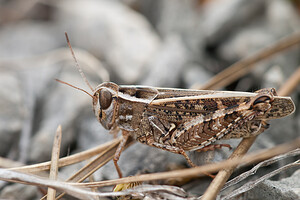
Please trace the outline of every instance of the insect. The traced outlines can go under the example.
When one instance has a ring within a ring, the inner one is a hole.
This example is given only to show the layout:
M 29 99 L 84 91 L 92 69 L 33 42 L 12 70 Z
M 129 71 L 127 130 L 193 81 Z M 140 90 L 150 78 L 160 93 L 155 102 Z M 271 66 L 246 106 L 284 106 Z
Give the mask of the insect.
M 285 97 L 277 96 L 275 89 L 262 89 L 253 93 L 245 92 L 216 91 L 210 90 L 199 90 L 164 88 L 129 85 L 120 86 L 112 82 L 105 82 L 99 85 L 94 89 L 90 85 L 78 64 L 68 38 L 66 34 L 68 44 L 70 48 L 77 67 L 81 75 L 92 91 L 92 95 L 86 91 L 59 80 L 58 81 L 85 92 L 92 97 L 92 104 L 95 115 L 104 128 L 113 132 L 121 130 L 123 138 L 118 147 L 113 160 L 119 176 L 123 177 L 117 162 L 126 143 L 129 137 L 133 137 L 136 140 L 147 145 L 183 155 L 191 166 L 195 166 L 186 153 L 186 151 L 205 151 L 223 147 L 231 147 L 226 144 L 214 144 L 215 140 L 234 138 L 242 138 L 251 137 L 260 134 L 269 127 L 268 120 L 284 117 L 293 113 L 295 109 L 295 105 L 290 97 Z

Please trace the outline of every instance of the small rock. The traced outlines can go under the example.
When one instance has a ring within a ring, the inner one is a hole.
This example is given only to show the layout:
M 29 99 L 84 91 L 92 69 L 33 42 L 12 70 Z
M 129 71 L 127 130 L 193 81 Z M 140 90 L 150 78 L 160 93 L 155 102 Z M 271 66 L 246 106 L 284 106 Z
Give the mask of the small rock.
M 100 124 L 96 118 L 92 109 L 92 104 L 90 103 L 85 106 L 76 122 L 76 128 L 78 132 L 77 139 L 77 149 L 82 150 L 86 150 L 112 140 L 113 139 L 113 135 L 109 134 L 109 130 L 107 130 Z
M 184 68 L 182 76 L 183 76 L 183 80 L 185 85 L 185 88 L 189 88 L 197 86 L 200 86 L 206 83 L 213 75 L 203 67 L 199 65 L 195 64 L 191 63 L 193 64 L 188 63 Z
M 36 186 L 32 186 L 21 184 L 13 184 L 7 186 L 1 191 L 0 196 L 1 199 L 17 199 L 30 200 L 40 198 L 42 197 L 39 195 L 38 194 L 38 189 Z
M 278 66 L 272 66 L 264 75 L 263 81 L 264 80 L 263 88 L 280 88 L 281 84 L 282 86 L 284 82 L 284 75 L 282 69 Z
M 58 65 L 50 67 L 62 70 L 56 74 L 48 74 L 47 80 L 50 80 L 46 88 L 43 92 L 42 98 L 37 107 L 38 111 L 38 116 L 40 119 L 36 134 L 33 136 L 31 145 L 30 158 L 30 162 L 39 162 L 49 160 L 51 155 L 52 144 L 57 126 L 61 124 L 62 126 L 62 134 L 63 134 L 61 147 L 62 151 L 62 156 L 67 154 L 68 149 L 76 140 L 76 121 L 81 114 L 82 110 L 90 106 L 90 110 L 92 113 L 91 104 L 91 100 L 89 96 L 59 83 L 53 80 L 56 78 L 72 83 L 81 83 L 82 79 L 77 71 L 71 68 L 65 66 L 61 69 L 61 66 Z M 94 80 L 89 77 L 87 72 L 88 80 Z
M 188 36 L 185 34 L 191 35 L 194 30 L 201 22 L 199 19 L 199 11 L 200 9 L 197 1 L 194 0 L 188 1 L 175 0 L 171 1 L 166 0 L 158 1 L 151 1 L 152 5 L 151 6 L 144 0 L 142 6 L 142 12 L 146 13 L 146 15 L 154 25 L 160 34 L 165 37 L 169 35 L 176 34 L 183 36 Z M 153 9 L 151 13 L 148 8 Z M 147 5 L 147 7 L 143 7 L 143 5 Z M 183 38 L 188 40 L 188 37 Z
M 96 1 L 92 0 L 86 1 L 73 1 L 59 1 L 57 13 L 55 14 L 56 20 L 60 23 L 60 27 L 68 30 L 69 34 L 72 39 L 72 44 L 82 47 L 103 60 L 121 80 L 120 82 L 131 84 L 137 81 L 144 69 L 145 64 L 149 62 L 157 49 L 160 42 L 158 37 L 152 29 L 150 25 L 143 16 L 119 2 L 115 1 Z
M 236 32 L 236 34 L 234 34 L 224 42 L 220 46 L 218 49 L 218 54 L 222 59 L 227 61 L 230 62 L 234 62 L 253 54 L 264 47 L 265 47 L 271 44 L 276 41 L 276 37 L 269 30 L 269 29 L 264 28 L 265 24 L 256 24 L 249 27 L 246 27 L 240 31 Z
M 208 45 L 213 46 L 226 38 L 237 30 L 243 25 L 247 24 L 251 21 L 258 18 L 264 11 L 264 9 L 266 2 L 265 0 L 256 0 L 252 1 L 242 0 L 220 0 L 216 1 L 208 2 L 203 10 L 204 12 L 202 16 L 203 18 L 203 32 L 206 41 Z
M 271 127 L 259 136 L 259 142 L 262 143 L 268 144 L 267 140 L 268 141 L 270 141 L 269 144 L 274 144 L 271 146 L 265 146 L 261 144 L 262 148 L 268 147 L 272 147 L 276 145 L 277 144 L 282 144 L 282 143 L 291 141 L 298 137 L 299 135 L 296 130 L 297 124 L 296 120 L 295 120 L 297 117 L 295 113 L 291 115 L 284 118 L 272 120 L 269 122 Z M 282 135 L 284 132 L 284 138 L 283 135 Z
M 290 34 L 290 33 L 295 31 L 299 31 L 300 27 L 299 26 L 299 16 L 295 7 L 290 1 L 280 0 L 275 0 L 271 1 L 267 1 L 268 3 L 266 11 L 266 17 L 268 26 L 272 27 L 272 29 L 276 35 L 285 35 Z
M 147 68 L 149 71 L 144 79 L 141 80 L 141 85 L 146 85 L 164 87 L 173 87 L 179 85 L 179 79 L 185 63 L 187 62 L 187 51 L 184 46 L 180 38 L 176 36 L 169 36 L 165 41 L 160 49 L 152 59 L 152 61 L 148 64 Z
M 204 43 L 203 30 L 206 27 L 202 27 L 203 21 L 201 14 L 202 10 L 198 0 L 193 0 L 174 0 L 170 1 L 166 0 L 143 0 L 139 2 L 139 6 L 142 14 L 144 14 L 153 25 L 159 34 L 164 40 L 171 35 L 176 35 L 181 38 L 183 43 L 191 52 L 188 53 L 188 56 L 193 58 L 197 60 L 202 58 L 202 48 Z
M 24 115 L 25 115 L 23 102 L 24 100 L 21 94 L 21 89 L 18 80 L 17 73 L 12 71 L 2 71 L 0 75 L 0 97 L 1 95 L 0 102 L 0 156 L 6 156 L 9 151 L 14 147 L 17 146 L 17 142 L 16 138 L 20 138 L 20 133 L 22 128 Z
M 13 58 L 17 58 L 36 55 L 55 49 L 61 46 L 62 42 L 58 34 L 61 34 L 63 37 L 63 32 L 59 33 L 56 28 L 54 23 L 50 22 L 48 23 L 36 21 L 23 21 L 1 26 L 0 35 L 0 58 L 6 58 L 4 59 Z
M 246 193 L 247 199 L 260 199 L 271 200 L 275 199 L 282 200 L 291 200 L 300 199 L 300 190 L 299 192 L 300 184 L 300 170 L 297 170 L 292 176 L 276 181 L 266 180 L 251 190 Z

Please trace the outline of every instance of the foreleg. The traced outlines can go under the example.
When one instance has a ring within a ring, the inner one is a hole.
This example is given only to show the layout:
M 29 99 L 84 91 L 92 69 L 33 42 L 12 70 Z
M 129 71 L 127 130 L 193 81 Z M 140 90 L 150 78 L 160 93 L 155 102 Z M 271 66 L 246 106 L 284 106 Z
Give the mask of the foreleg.
M 114 164 L 120 178 L 122 178 L 122 173 L 119 166 L 118 167 L 118 163 L 117 163 L 123 150 L 124 150 L 125 145 L 129 137 L 129 133 L 128 132 L 123 130 L 122 133 L 123 138 L 122 139 L 115 153 L 113 160 Z

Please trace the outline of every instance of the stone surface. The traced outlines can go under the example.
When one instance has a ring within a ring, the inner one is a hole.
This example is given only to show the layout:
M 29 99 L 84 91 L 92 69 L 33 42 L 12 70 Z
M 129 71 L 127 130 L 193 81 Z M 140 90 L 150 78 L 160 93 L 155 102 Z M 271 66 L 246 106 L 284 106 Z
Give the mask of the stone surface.
M 285 178 L 278 181 L 276 181 L 266 180 L 251 190 L 246 193 L 247 199 L 260 199 L 271 200 L 275 199 L 282 200 L 291 200 L 300 199 L 300 190 L 299 192 L 300 184 L 300 170 L 297 170 L 291 177 Z
M 226 1 L 221 0 L 217 0 L 207 4 L 202 15 L 203 19 L 203 33 L 208 44 L 210 45 L 214 45 L 225 39 L 230 35 L 236 31 L 241 27 L 258 18 L 261 13 L 262 15 L 266 2 L 267 1 L 256 0 L 252 1 L 242 0 L 224 0 Z
M 184 69 L 182 73 L 183 79 L 185 86 L 185 88 L 189 88 L 197 86 L 200 86 L 208 81 L 213 76 L 212 73 L 211 73 L 202 66 L 195 63 L 187 63 L 184 67 Z
M 96 146 L 100 145 L 113 139 L 113 135 L 109 134 L 109 130 L 107 130 L 99 123 L 94 114 L 92 109 L 92 105 L 91 102 L 88 102 L 84 109 L 83 108 L 81 114 L 79 117 L 76 121 L 76 129 L 78 133 L 77 138 L 77 148 L 80 150 L 86 150 Z
M 21 89 L 18 81 L 18 77 L 16 76 L 16 72 L 10 71 L 12 72 L 2 72 L 0 75 L 0 97 L 1 95 L 0 102 L 0 139 L 0 155 L 3 156 L 7 155 L 12 149 L 12 147 L 18 146 L 17 140 L 14 139 L 20 136 L 23 123 L 22 123 L 24 115 L 23 98 L 21 94 Z
M 140 78 L 140 74 L 144 71 L 144 65 L 149 62 L 159 46 L 159 38 L 148 23 L 143 16 L 131 10 L 119 2 L 115 1 L 98 1 L 91 0 L 87 1 L 63 1 L 58 4 L 58 9 L 56 15 L 56 20 L 60 23 L 60 27 L 68 31 L 71 36 L 73 45 L 79 46 L 86 49 L 93 54 L 105 61 L 111 71 L 120 79 L 119 83 L 124 83 L 131 84 L 135 82 Z M 84 10 L 86 12 L 80 12 Z
M 148 64 L 147 68 L 148 72 L 144 73 L 144 76 L 140 82 L 141 85 L 147 85 L 161 87 L 178 87 L 180 82 L 180 76 L 184 68 L 184 66 L 187 61 L 187 51 L 182 41 L 179 37 L 171 35 L 170 37 L 166 38 L 160 49 L 156 53 L 152 60 Z
M 81 115 L 82 111 L 88 109 L 92 113 L 92 106 L 90 97 L 83 93 L 61 84 L 53 80 L 55 78 L 73 83 L 79 83 L 83 82 L 77 70 L 73 68 L 68 67 L 64 64 L 55 66 L 58 72 L 49 76 L 49 83 L 47 86 L 47 90 L 43 91 L 45 96 L 42 100 L 42 104 L 39 105 L 38 109 L 39 111 L 38 116 L 40 119 L 39 126 L 36 130 L 36 134 L 33 136 L 30 154 L 30 162 L 41 162 L 49 159 L 51 152 L 53 139 L 57 126 L 61 124 L 63 136 L 61 147 L 62 151 L 62 156 L 67 154 L 68 150 L 77 139 L 76 122 Z M 88 75 L 86 72 L 86 74 L 92 85 L 96 85 Z
M 38 195 L 38 190 L 36 186 L 31 186 L 20 184 L 13 184 L 5 187 L 0 194 L 0 198 L 3 199 L 17 199 L 30 200 L 40 198 L 42 197 Z
M 198 61 L 201 60 L 203 61 L 203 46 L 205 43 L 203 35 L 203 30 L 206 28 L 202 26 L 203 22 L 202 15 L 202 8 L 198 0 L 174 0 L 170 1 L 166 0 L 143 0 L 139 2 L 140 9 L 142 14 L 144 14 L 153 25 L 159 34 L 164 39 L 172 35 L 176 35 L 181 38 L 182 41 L 189 51 L 188 56 Z
M 0 51 L 0 59 L 17 58 L 31 56 L 47 52 L 47 51 L 52 50 L 61 46 L 63 41 L 63 32 L 57 32 L 57 28 L 54 23 L 50 22 L 48 23 L 36 21 L 21 21 L 17 23 L 8 24 L 4 26 L 1 26 L 0 37 L 0 44 L 1 42 Z

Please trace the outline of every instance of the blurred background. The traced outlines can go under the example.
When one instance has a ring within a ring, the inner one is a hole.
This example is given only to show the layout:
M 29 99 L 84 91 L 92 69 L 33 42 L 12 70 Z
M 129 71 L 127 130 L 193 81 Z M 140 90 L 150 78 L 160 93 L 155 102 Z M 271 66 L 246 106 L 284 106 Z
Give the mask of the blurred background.
M 66 42 L 64 32 L 67 32 L 79 63 L 94 88 L 102 82 L 110 80 L 118 84 L 138 84 L 155 86 L 188 88 L 205 83 L 216 74 L 240 59 L 248 57 L 259 50 L 300 29 L 300 2 L 296 0 L 124 0 L 63 0 L 57 1 L 35 0 L 0 0 L 0 156 L 26 164 L 41 162 L 50 159 L 53 139 L 57 126 L 61 124 L 63 129 L 62 156 L 85 150 L 103 143 L 113 138 L 97 121 L 93 114 L 90 96 L 59 83 L 53 79 L 57 78 L 90 91 L 76 70 L 74 61 Z M 266 87 L 279 88 L 300 65 L 300 50 L 299 46 L 283 52 L 261 63 L 250 73 L 226 87 L 224 90 L 251 91 Z M 176 155 L 139 144 L 135 144 L 123 153 L 119 162 L 124 175 L 133 175 L 139 172 L 150 172 L 165 171 L 169 163 L 185 164 L 185 160 Z M 271 123 L 271 128 L 256 141 L 253 150 L 270 147 L 285 142 L 290 141 L 299 136 L 300 120 L 297 110 L 294 115 Z M 23 199 L 39 198 L 40 194 L 36 187 L 0 182 L 0 198 L 18 199 L 22 193 Z M 96 173 L 96 180 L 118 178 L 112 164 L 110 163 Z M 207 185 L 190 184 L 183 188 L 198 196 Z M 80 167 L 80 164 L 67 169 L 61 169 L 61 176 L 66 177 Z M 299 88 L 292 96 L 296 106 L 299 105 Z M 227 157 L 221 153 L 215 159 Z M 294 170 L 283 176 L 290 176 Z

